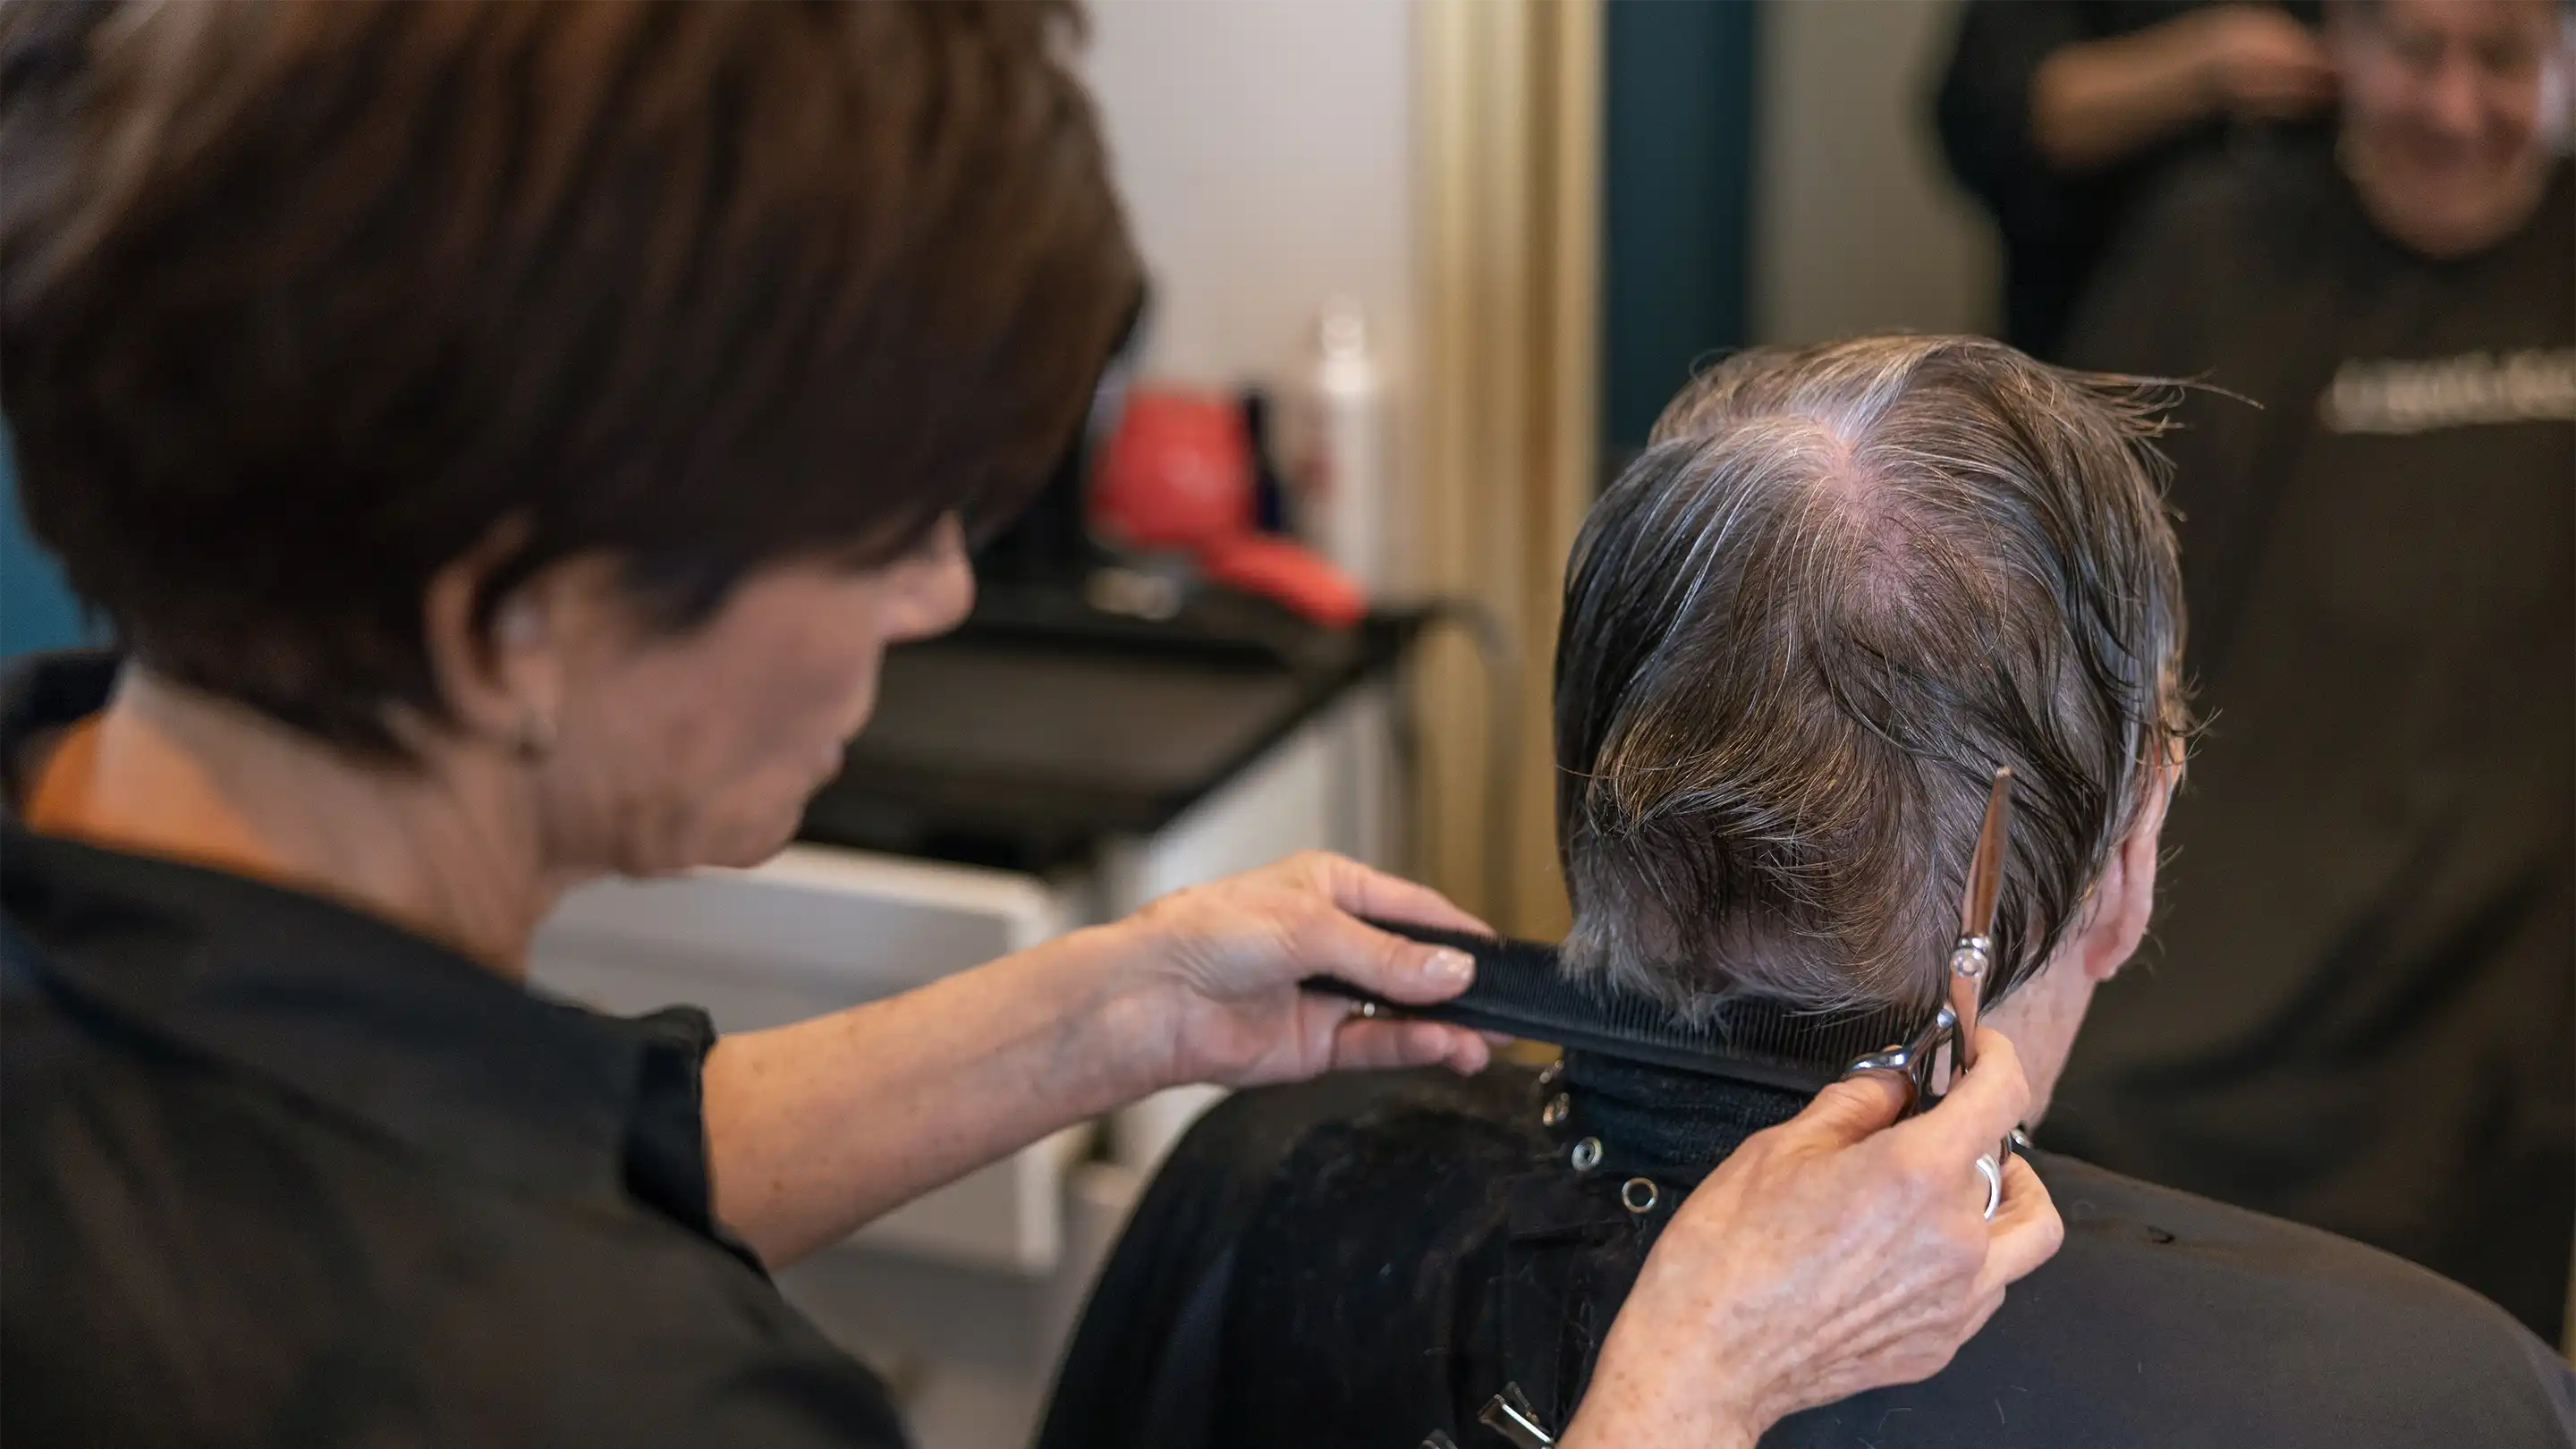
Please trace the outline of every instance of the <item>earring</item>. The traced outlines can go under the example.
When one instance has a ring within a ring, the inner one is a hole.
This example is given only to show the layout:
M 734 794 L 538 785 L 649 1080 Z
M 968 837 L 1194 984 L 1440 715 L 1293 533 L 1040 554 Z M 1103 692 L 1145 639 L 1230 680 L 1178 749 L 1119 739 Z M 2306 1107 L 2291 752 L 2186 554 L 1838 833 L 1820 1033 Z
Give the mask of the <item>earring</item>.
M 553 718 L 532 707 L 522 713 L 513 734 L 512 744 L 518 757 L 524 762 L 536 763 L 550 756 L 556 745 L 556 731 Z

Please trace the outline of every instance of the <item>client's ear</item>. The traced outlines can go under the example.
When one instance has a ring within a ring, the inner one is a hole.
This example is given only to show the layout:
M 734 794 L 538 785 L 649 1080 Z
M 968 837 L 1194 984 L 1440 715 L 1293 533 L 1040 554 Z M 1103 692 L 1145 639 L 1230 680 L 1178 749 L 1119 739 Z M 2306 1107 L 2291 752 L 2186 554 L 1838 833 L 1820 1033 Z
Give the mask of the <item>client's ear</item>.
M 2174 792 L 2179 787 L 2184 766 L 2179 741 L 2171 757 L 2144 780 L 2147 796 L 2129 832 L 2116 850 L 2096 886 L 2076 947 L 2078 961 L 2087 976 L 2096 982 L 2108 980 L 2132 957 L 2142 940 L 2153 908 L 2162 827 Z

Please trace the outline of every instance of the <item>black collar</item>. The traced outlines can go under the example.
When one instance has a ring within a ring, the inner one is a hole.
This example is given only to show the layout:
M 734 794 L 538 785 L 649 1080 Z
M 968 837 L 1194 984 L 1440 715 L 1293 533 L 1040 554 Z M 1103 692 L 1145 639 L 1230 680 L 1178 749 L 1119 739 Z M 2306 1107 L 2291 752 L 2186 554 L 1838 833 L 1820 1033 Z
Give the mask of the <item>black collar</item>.
M 1593 1052 L 1568 1051 L 1555 1084 L 1567 1103 L 1556 1129 L 1559 1140 L 1569 1145 L 1589 1139 L 1601 1144 L 1594 1171 L 1615 1178 L 1642 1175 L 1669 1183 L 1694 1185 L 1752 1134 L 1788 1120 L 1804 1107 L 1814 1094 L 1744 1080 L 1629 1061 Z
M 11 807 L 0 813 L 0 919 L 9 957 L 73 1000 L 165 1046 L 260 1076 L 415 1151 L 526 1188 L 585 1196 L 619 1192 L 629 1173 L 629 1136 L 657 1056 L 705 1049 L 653 1024 L 616 1020 L 537 996 L 449 949 L 331 900 L 196 866 L 96 847 L 28 831 Z M 104 705 L 117 665 L 109 655 L 37 656 L 0 681 L 0 757 L 15 761 L 31 733 L 68 724 Z M 694 1087 L 695 1054 L 684 1065 Z

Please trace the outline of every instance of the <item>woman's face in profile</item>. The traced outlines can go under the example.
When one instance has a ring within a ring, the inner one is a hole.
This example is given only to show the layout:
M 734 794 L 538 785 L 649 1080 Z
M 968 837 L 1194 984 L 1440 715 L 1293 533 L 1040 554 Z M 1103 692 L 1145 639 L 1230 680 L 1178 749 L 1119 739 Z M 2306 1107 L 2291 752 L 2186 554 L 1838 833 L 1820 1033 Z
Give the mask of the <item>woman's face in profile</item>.
M 538 807 L 548 858 L 570 873 L 658 874 L 704 865 L 748 866 L 788 843 L 809 797 L 839 770 L 845 747 L 871 714 L 885 647 L 945 632 L 960 623 L 973 602 L 972 575 L 956 519 L 948 518 L 915 550 L 890 564 L 864 569 L 822 560 L 772 564 L 746 577 L 703 625 L 674 634 L 631 628 L 605 632 L 562 656 L 563 703 L 555 747 L 537 773 Z

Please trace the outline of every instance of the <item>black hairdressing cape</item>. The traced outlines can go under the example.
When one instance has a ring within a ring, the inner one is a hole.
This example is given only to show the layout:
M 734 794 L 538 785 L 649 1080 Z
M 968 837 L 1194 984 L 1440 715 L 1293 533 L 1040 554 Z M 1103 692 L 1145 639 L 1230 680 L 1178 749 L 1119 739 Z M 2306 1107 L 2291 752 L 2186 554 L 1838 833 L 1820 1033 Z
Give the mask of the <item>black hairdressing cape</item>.
M 2170 440 L 2200 705 L 2210 723 L 2170 822 L 2156 929 L 2140 962 L 2098 997 L 2048 1123 L 2052 1143 L 2112 1168 L 2328 1229 L 2416 1259 L 2498 1300 L 2547 1339 L 2559 1341 L 2576 1219 L 2576 441 L 2576 185 L 2564 160 L 2538 213 L 2519 234 L 2480 257 L 2430 262 L 2379 236 L 2323 147 L 2248 152 L 2184 174 L 2113 264 L 2072 349 L 2080 364 L 2204 379 L 2260 404 L 2194 397 Z
M 1504 1067 L 1466 1083 L 1427 1075 L 1251 1091 L 1224 1102 L 1186 1137 L 1147 1193 L 1094 1296 L 1070 1354 L 1039 1449 L 1308 1449 L 1321 1444 L 1413 1449 L 1436 1427 L 1465 1449 L 1503 1449 L 1474 1416 L 1501 1386 L 1516 1382 L 1550 1428 L 1562 1430 L 1585 1389 L 1595 1353 L 1656 1236 L 1696 1181 L 1749 1133 L 1789 1116 L 1800 1099 L 1771 1090 L 1573 1056 L 1556 1084 Z M 1798 1415 L 1763 1437 L 1763 1449 L 2080 1449 L 2274 1449 L 2311 1443 L 2345 1449 L 2563 1449 L 2576 1442 L 2576 1380 L 2565 1363 L 2493 1305 L 2411 1264 L 2346 1241 L 2042 1155 L 2036 1161 L 2069 1225 L 2060 1255 L 2013 1289 L 1995 1320 L 1937 1377 Z M 1574 1145 L 1599 1142 L 1597 1162 L 1578 1169 Z

